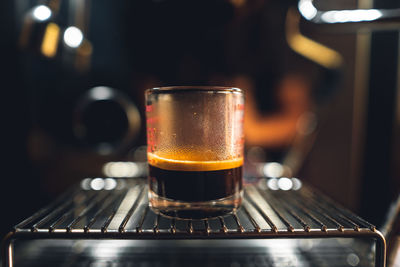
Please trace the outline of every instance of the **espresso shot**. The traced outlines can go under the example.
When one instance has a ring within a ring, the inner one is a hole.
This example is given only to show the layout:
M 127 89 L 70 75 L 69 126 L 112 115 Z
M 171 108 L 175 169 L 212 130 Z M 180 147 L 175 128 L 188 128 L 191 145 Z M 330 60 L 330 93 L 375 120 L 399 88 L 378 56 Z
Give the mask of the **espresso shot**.
M 149 186 L 150 190 L 159 196 L 166 199 L 178 199 L 182 201 L 201 202 L 227 198 L 234 195 L 242 190 L 242 167 L 211 171 L 184 171 L 166 170 L 149 165 L 149 172 L 150 182 Z
M 234 211 L 240 206 L 242 198 L 243 150 L 243 124 L 244 100 L 242 91 L 238 88 L 209 86 L 205 87 L 183 86 L 179 87 L 163 87 L 146 90 L 146 106 L 147 156 L 149 167 L 148 183 L 150 208 L 158 213 L 172 217 L 185 218 L 207 218 L 220 216 Z
M 166 159 L 149 153 L 149 191 L 151 196 L 150 201 L 152 207 L 166 215 L 171 215 L 171 213 L 176 213 L 182 215 L 184 210 L 184 216 L 179 217 L 188 217 L 192 218 L 201 215 L 206 217 L 205 212 L 210 216 L 216 216 L 221 215 L 236 208 L 240 203 L 242 188 L 242 169 L 243 159 L 239 159 L 215 161 L 200 161 L 178 160 Z M 216 205 L 211 203 L 221 203 Z

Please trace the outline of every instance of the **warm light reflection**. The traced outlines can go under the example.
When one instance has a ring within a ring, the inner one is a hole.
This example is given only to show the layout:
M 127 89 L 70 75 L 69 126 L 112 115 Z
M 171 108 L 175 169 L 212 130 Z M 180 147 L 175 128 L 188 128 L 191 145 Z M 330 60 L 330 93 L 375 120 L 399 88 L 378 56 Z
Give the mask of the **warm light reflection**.
M 306 37 L 300 33 L 299 24 L 299 15 L 292 9 L 290 9 L 287 16 L 286 25 L 286 35 L 287 41 L 292 50 L 301 55 L 316 63 L 325 67 L 329 69 L 334 69 L 338 68 L 342 65 L 343 61 L 342 57 L 339 53 L 332 49 L 324 45 L 314 41 Z M 307 0 L 303 0 L 303 4 L 304 6 Z
M 82 43 L 83 39 L 83 34 L 81 30 L 76 27 L 72 26 L 66 29 L 64 33 L 64 41 L 66 45 L 72 48 L 76 48 Z
M 74 64 L 75 64 L 75 68 L 81 72 L 87 71 L 90 67 L 91 63 L 91 56 L 93 52 L 93 48 L 91 42 L 86 39 L 84 39 L 76 51 L 76 56 Z
M 50 9 L 46 6 L 44 5 L 40 5 L 36 7 L 33 10 L 32 15 L 33 13 L 33 18 L 39 21 L 44 21 L 50 18 L 50 17 L 52 13 Z
M 240 8 L 246 4 L 247 0 L 230 0 L 230 1 L 235 8 Z
M 326 47 L 319 44 L 303 36 L 296 36 L 289 40 L 290 45 L 295 51 L 309 59 L 320 64 L 320 65 L 324 66 L 328 68 L 335 68 L 341 65 L 342 61 L 341 56 L 337 53 L 335 51 L 331 50 Z
M 133 162 L 107 162 L 103 167 L 103 172 L 106 176 L 115 177 L 137 177 L 141 175 L 142 171 L 138 164 Z
M 57 51 L 59 37 L 60 29 L 58 25 L 54 23 L 49 23 L 46 28 L 43 40 L 41 47 L 41 51 L 43 55 L 50 58 L 55 56 Z

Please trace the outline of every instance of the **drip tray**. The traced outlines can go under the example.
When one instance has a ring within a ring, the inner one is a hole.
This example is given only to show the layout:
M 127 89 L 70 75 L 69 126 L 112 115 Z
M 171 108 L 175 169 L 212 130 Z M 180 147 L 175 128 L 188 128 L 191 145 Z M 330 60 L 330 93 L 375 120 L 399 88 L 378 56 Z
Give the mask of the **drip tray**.
M 374 266 L 374 255 L 371 250 L 373 242 L 361 242 L 356 239 L 333 238 L 328 240 L 312 239 L 282 239 L 274 240 L 270 239 L 230 240 L 208 240 L 204 239 L 184 240 L 56 240 L 34 240 L 15 245 L 16 258 L 14 264 L 21 267 L 44 266 L 187 266 L 216 266 L 220 267 L 257 266 L 302 266 L 306 267 L 327 266 L 343 267 L 356 266 Z M 356 245 L 360 250 L 351 249 Z M 364 252 L 359 251 L 363 248 Z
M 371 224 L 307 186 L 298 186 L 288 190 L 272 190 L 267 185 L 272 181 L 262 178 L 245 185 L 243 205 L 235 212 L 218 218 L 189 220 L 169 218 L 154 213 L 148 206 L 146 179 L 137 178 L 127 179 L 96 178 L 83 180 L 81 184 L 65 194 L 53 203 L 17 225 L 7 237 L 4 244 L 4 266 L 37 266 L 41 265 L 64 266 L 171 266 L 264 266 L 385 266 L 385 240 L 379 231 Z

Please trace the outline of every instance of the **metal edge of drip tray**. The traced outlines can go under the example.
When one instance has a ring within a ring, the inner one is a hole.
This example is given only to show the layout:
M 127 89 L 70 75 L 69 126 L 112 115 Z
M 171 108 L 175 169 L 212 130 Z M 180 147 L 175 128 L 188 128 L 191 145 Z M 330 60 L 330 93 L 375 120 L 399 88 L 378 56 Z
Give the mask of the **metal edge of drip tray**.
M 169 218 L 154 213 L 148 206 L 146 179 L 138 178 L 126 179 L 97 178 L 86 179 L 63 195 L 54 202 L 20 223 L 4 238 L 2 250 L 3 266 L 13 266 L 13 242 L 25 240 L 44 239 L 131 239 L 135 240 L 146 239 L 236 239 L 329 238 L 349 238 L 374 240 L 375 244 L 375 266 L 385 266 L 386 256 L 386 242 L 384 237 L 373 225 L 339 205 L 307 185 L 289 190 L 271 190 L 267 185 L 267 179 L 261 178 L 252 183 L 245 186 L 243 203 L 238 210 L 230 214 L 215 218 L 194 220 L 186 220 Z M 97 181 L 101 187 L 92 187 Z

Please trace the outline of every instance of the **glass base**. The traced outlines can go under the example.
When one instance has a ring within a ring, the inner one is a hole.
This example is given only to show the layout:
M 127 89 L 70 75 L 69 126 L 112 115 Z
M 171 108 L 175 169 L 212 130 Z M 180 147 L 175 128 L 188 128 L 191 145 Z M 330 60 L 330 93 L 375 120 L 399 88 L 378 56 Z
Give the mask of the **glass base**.
M 150 189 L 149 191 L 149 202 L 150 206 L 154 212 L 159 213 L 168 217 L 186 219 L 198 219 L 213 218 L 231 213 L 239 208 L 242 200 L 243 190 L 228 197 L 215 200 L 200 202 L 187 202 L 165 198 L 158 195 Z

